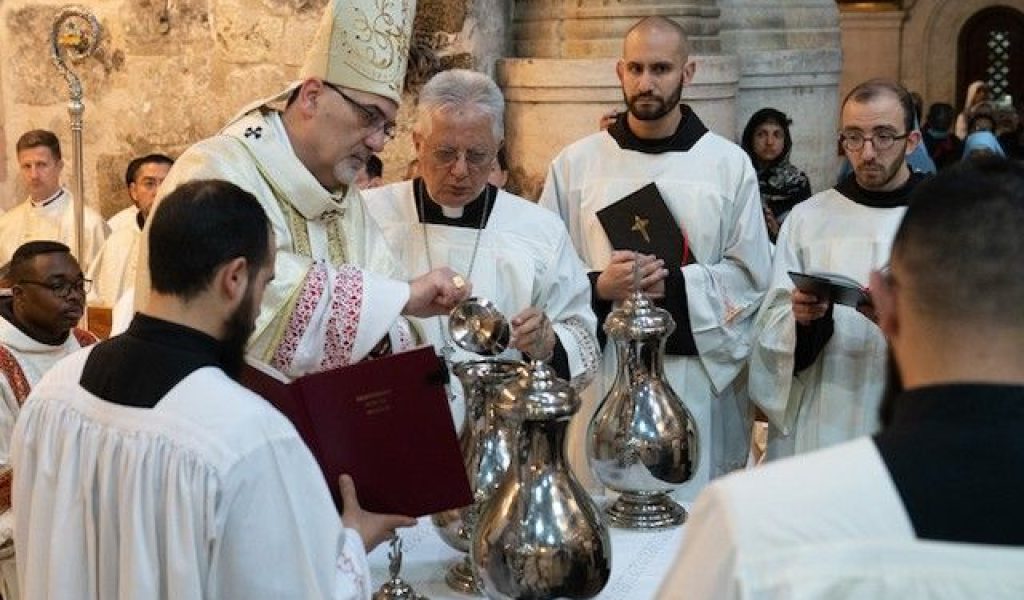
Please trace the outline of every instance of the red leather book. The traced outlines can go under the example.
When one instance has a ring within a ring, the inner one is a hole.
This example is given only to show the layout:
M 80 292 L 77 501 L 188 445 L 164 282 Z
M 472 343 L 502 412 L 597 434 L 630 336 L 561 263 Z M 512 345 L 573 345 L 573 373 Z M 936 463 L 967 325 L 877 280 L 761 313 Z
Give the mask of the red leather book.
M 286 383 L 283 375 L 264 365 L 247 365 L 241 378 L 242 384 L 264 397 L 290 419 L 320 465 L 339 511 L 342 507 L 338 484 L 339 474 L 347 473 L 354 479 L 361 507 L 376 512 L 421 516 L 471 504 L 472 496 L 444 387 L 444 366 L 432 347 L 423 347 L 324 372 L 307 375 Z

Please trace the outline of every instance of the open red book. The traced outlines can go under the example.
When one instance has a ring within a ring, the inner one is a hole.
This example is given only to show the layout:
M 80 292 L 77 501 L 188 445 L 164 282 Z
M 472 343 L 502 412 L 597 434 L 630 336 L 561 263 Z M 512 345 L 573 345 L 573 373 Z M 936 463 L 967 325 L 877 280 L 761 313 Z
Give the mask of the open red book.
M 324 372 L 307 375 L 286 383 L 287 378 L 267 365 L 247 364 L 241 378 L 242 384 L 268 400 L 290 419 L 320 465 L 336 504 L 342 510 L 337 478 L 344 473 L 352 475 L 362 507 L 375 512 L 403 514 L 416 517 L 470 504 L 472 497 L 457 437 L 445 394 L 443 364 L 431 346 L 422 347 Z

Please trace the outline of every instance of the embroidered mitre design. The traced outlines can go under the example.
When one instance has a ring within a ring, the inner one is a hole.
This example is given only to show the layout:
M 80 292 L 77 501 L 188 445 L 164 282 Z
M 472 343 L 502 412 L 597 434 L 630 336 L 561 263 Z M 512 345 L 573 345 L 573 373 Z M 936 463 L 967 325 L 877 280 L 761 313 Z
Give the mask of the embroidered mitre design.
M 300 73 L 302 78 L 317 77 L 338 85 L 382 96 L 400 102 L 407 64 L 415 10 L 415 0 L 333 0 L 327 7 Z

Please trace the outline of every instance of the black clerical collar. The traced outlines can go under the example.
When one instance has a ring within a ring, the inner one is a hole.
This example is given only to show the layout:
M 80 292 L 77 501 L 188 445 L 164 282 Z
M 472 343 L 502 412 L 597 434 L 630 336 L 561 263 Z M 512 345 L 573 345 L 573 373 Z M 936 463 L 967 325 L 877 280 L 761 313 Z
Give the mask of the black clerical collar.
M 877 208 L 891 208 L 909 205 L 909 196 L 916 186 L 927 178 L 926 174 L 912 171 L 907 181 L 899 188 L 889 191 L 873 191 L 864 189 L 857 183 L 854 171 L 847 175 L 834 189 L 846 197 L 862 205 Z
M 44 345 L 56 347 L 63 345 L 70 334 L 70 329 L 61 337 L 57 341 L 49 342 L 40 340 L 27 331 L 22 323 L 15 316 L 13 308 L 14 300 L 13 296 L 0 297 L 0 315 L 26 336 L 39 343 Z
M 32 206 L 36 208 L 42 208 L 47 206 L 51 204 L 59 198 L 62 197 L 65 192 L 64 188 L 60 187 L 53 195 L 46 199 L 40 202 L 31 201 Z
M 622 149 L 651 154 L 658 154 L 668 152 L 687 152 L 709 131 L 688 105 L 682 104 L 680 108 L 682 117 L 675 133 L 667 138 L 651 139 L 643 139 L 636 136 L 630 129 L 628 125 L 627 112 L 620 113 L 613 124 L 606 130 Z
M 913 428 L 924 422 L 938 422 L 953 423 L 965 427 L 985 422 L 999 423 L 1009 419 L 1016 423 L 1024 423 L 1024 386 L 977 383 L 961 383 L 921 387 L 905 391 L 894 401 L 891 423 L 886 427 L 886 431 L 897 431 L 908 428 Z
M 141 232 L 144 228 L 145 220 L 145 216 L 142 211 L 138 211 L 135 216 L 135 220 L 138 227 Z
M 81 386 L 92 394 L 109 402 L 132 407 L 152 408 L 185 378 L 198 369 L 209 366 L 224 369 L 221 341 L 192 328 L 143 314 L 137 313 L 125 333 L 97 345 L 87 360 L 80 380 Z
M 412 181 L 418 220 L 421 223 L 444 225 L 477 229 L 481 228 L 481 222 L 485 228 L 493 210 L 498 189 L 490 184 L 486 184 L 482 192 L 471 202 L 463 207 L 462 216 L 450 218 L 444 215 L 442 207 L 431 198 L 421 178 L 417 178 Z

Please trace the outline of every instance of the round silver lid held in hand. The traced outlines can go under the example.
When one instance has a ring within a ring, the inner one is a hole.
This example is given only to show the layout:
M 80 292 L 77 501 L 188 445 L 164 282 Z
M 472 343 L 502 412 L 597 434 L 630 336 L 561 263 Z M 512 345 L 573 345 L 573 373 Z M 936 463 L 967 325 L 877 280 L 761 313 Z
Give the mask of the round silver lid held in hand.
M 449 331 L 453 342 L 463 350 L 486 356 L 494 356 L 506 351 L 510 338 L 510 327 L 507 319 L 490 300 L 483 298 L 471 297 L 458 304 L 449 314 Z

